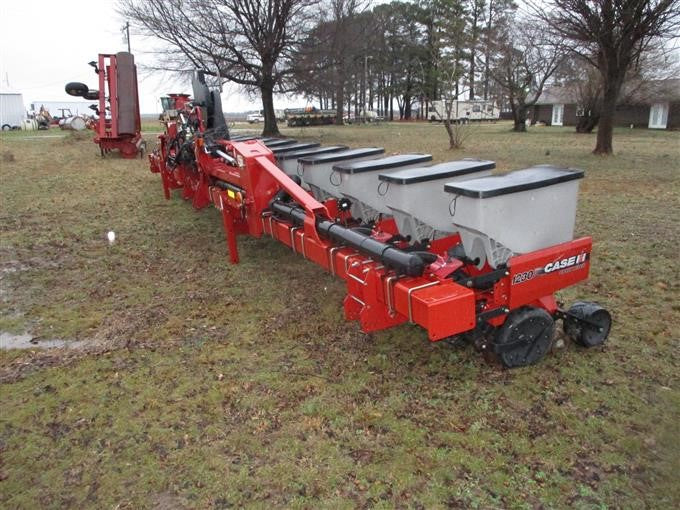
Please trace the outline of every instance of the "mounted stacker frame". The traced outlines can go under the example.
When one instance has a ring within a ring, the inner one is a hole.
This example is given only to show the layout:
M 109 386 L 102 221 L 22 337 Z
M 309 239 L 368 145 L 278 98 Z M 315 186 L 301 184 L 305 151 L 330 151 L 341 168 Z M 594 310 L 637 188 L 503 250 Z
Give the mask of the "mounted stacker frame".
M 98 117 L 94 125 L 95 136 L 93 141 L 99 146 L 102 157 L 113 150 L 118 150 L 123 158 L 132 159 L 139 155 L 143 157 L 146 146 L 141 134 L 141 121 L 138 96 L 137 74 L 133 54 L 126 52 L 121 52 L 114 54 L 98 54 L 98 60 L 89 62 L 98 77 L 98 89 L 90 89 L 85 83 L 71 82 L 64 87 L 67 94 L 98 102 L 90 107 Z

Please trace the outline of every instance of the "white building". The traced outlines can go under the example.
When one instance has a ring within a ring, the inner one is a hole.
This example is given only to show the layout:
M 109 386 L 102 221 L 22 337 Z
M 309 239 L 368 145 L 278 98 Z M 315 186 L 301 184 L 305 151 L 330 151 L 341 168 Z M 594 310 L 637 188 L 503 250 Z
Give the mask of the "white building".
M 0 92 L 0 125 L 3 131 L 20 127 L 26 118 L 26 111 L 23 101 L 23 97 L 21 93 L 9 92 Z

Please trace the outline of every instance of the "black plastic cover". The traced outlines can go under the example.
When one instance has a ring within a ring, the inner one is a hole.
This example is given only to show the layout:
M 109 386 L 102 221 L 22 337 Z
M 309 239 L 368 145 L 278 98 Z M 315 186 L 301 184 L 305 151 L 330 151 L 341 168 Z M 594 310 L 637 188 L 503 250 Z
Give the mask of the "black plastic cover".
M 444 188 L 446 192 L 473 198 L 484 199 L 511 193 L 520 192 L 549 186 L 569 181 L 584 178 L 584 170 L 559 167 L 550 165 L 539 165 L 526 169 L 513 171 L 505 174 L 483 177 L 476 179 L 445 184 Z
M 425 167 L 407 169 L 387 174 L 380 174 L 379 179 L 386 182 L 395 183 L 404 185 L 424 182 L 446 178 L 454 178 L 486 170 L 492 170 L 496 166 L 494 161 L 467 158 L 461 160 L 448 162 Z
M 313 165 L 330 163 L 335 162 L 382 154 L 384 153 L 384 148 L 374 147 L 364 148 L 352 149 L 344 151 L 327 154 L 322 154 L 301 158 L 300 161 L 305 164 Z
M 317 142 L 303 142 L 301 143 L 296 143 L 283 146 L 275 147 L 271 151 L 276 155 L 287 152 L 317 147 L 321 144 Z
M 323 146 L 289 152 L 280 153 L 276 155 L 277 160 L 281 161 L 291 159 L 298 159 L 307 156 L 325 154 L 347 150 L 349 147 L 342 145 L 338 145 L 334 146 Z
M 395 155 L 373 160 L 345 163 L 333 166 L 333 170 L 341 173 L 354 174 L 397 168 L 409 165 L 428 162 L 432 160 L 432 156 L 428 154 L 403 154 L 399 155 Z
M 275 139 L 272 141 L 267 141 L 267 139 L 263 139 L 262 142 L 270 149 L 277 147 L 285 146 L 295 144 L 298 142 L 294 139 Z

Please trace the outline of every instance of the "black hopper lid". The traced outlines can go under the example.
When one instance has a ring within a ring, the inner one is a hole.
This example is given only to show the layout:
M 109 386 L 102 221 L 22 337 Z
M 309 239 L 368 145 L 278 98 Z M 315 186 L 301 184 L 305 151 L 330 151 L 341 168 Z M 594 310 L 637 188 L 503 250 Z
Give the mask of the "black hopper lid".
M 430 166 L 407 169 L 387 174 L 380 174 L 379 179 L 386 182 L 406 185 L 447 178 L 453 178 L 495 168 L 495 162 L 492 161 L 468 158 L 461 160 L 447 162 Z
M 363 148 L 351 149 L 344 151 L 305 157 L 300 159 L 300 162 L 305 164 L 314 165 L 330 163 L 382 154 L 384 153 L 384 148 L 374 147 L 367 148 Z
M 410 165 L 428 162 L 432 160 L 432 156 L 428 154 L 400 154 L 372 160 L 349 163 L 343 163 L 333 166 L 333 170 L 341 173 L 354 174 L 384 170 L 397 168 Z
M 559 167 L 550 165 L 539 165 L 525 169 L 513 171 L 505 174 L 489 176 L 465 181 L 461 181 L 445 184 L 444 188 L 446 192 L 473 198 L 483 199 L 513 193 L 536 189 L 583 178 L 584 170 Z

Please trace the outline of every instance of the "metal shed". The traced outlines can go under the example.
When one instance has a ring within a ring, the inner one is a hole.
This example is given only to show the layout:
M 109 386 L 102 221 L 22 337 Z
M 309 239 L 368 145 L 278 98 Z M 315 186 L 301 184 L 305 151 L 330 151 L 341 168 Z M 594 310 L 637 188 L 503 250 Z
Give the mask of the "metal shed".
M 0 125 L 4 131 L 15 127 L 19 128 L 26 117 L 26 111 L 24 106 L 22 94 L 10 92 L 0 92 Z

